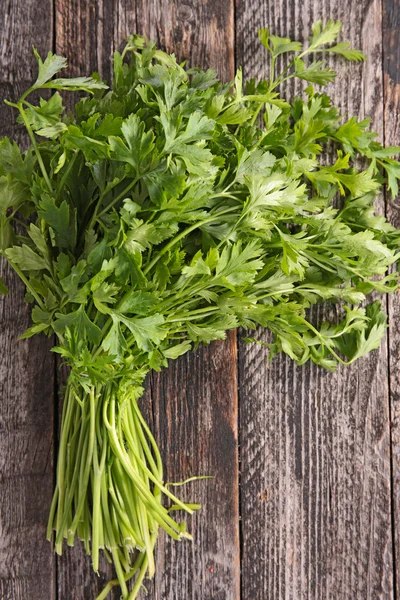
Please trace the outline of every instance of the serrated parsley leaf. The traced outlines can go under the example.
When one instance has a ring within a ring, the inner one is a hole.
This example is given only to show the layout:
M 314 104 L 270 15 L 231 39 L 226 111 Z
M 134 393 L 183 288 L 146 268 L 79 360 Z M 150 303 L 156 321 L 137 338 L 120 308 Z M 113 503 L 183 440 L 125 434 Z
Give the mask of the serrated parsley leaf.
M 5 218 L 9 211 L 17 212 L 26 201 L 26 195 L 27 193 L 26 186 L 17 180 L 11 181 L 5 176 L 0 177 L 0 214 L 2 213 Z
M 271 48 L 271 54 L 274 58 L 280 55 L 280 54 L 294 51 L 301 51 L 302 47 L 301 42 L 292 41 L 288 38 L 279 37 L 271 34 L 269 37 Z
M 106 84 L 91 77 L 75 77 L 77 78 L 61 79 L 54 79 L 47 83 L 40 86 L 42 88 L 46 88 L 63 90 L 70 91 L 80 91 L 88 93 L 93 93 L 98 90 L 104 90 L 108 88 Z
M 253 241 L 244 246 L 240 241 L 230 246 L 226 246 L 222 252 L 216 266 L 215 275 L 221 282 L 225 282 L 233 286 L 240 285 L 253 281 L 257 272 L 262 268 L 263 263 L 260 257 L 261 252 L 261 248 L 257 241 Z
M 11 142 L 6 136 L 0 142 L 0 175 L 10 174 L 17 180 L 27 184 L 30 184 L 35 161 L 34 155 L 30 149 L 29 151 L 23 155 L 15 141 Z
M 342 41 L 335 45 L 329 48 L 325 49 L 325 52 L 327 52 L 343 56 L 346 59 L 352 61 L 364 61 L 366 58 L 364 54 L 360 51 L 352 48 L 349 42 Z
M 47 261 L 25 244 L 20 245 L 22 246 L 14 246 L 7 249 L 4 253 L 7 259 L 19 266 L 22 271 L 33 271 L 48 270 L 49 268 Z
M 74 212 L 70 210 L 68 203 L 64 199 L 58 207 L 55 200 L 55 199 L 46 194 L 42 196 L 39 206 L 38 214 L 40 218 L 44 219 L 54 232 L 56 245 L 61 249 L 71 249 L 75 246 L 76 240 L 76 224 Z
M 240 156 L 236 176 L 236 180 L 242 182 L 244 181 L 244 176 L 254 176 L 258 174 L 262 174 L 262 176 L 267 177 L 270 173 L 276 161 L 276 157 L 270 152 L 263 152 L 259 149 L 257 149 L 250 151 L 244 148 L 240 149 Z
M 159 344 L 166 336 L 167 332 L 162 326 L 164 323 L 164 317 L 160 314 L 155 314 L 149 317 L 137 318 L 128 318 L 119 313 L 115 313 L 120 322 L 124 324 L 132 333 L 139 349 L 144 351 L 148 351 L 152 350 L 154 344 Z
M 138 174 L 142 163 L 145 159 L 152 151 L 154 147 L 154 136 L 153 131 L 145 132 L 145 126 L 137 115 L 132 114 L 127 120 L 123 122 L 121 129 L 127 144 L 119 137 L 110 136 L 109 141 L 112 151 L 111 158 L 117 160 L 131 164 Z
M 170 141 L 165 147 L 165 152 L 172 152 L 175 146 L 180 146 L 183 144 L 189 144 L 199 140 L 205 140 L 210 138 L 214 127 L 213 121 L 197 112 L 190 115 L 185 128 L 175 139 Z
M 52 139 L 58 136 L 68 129 L 67 125 L 64 123 L 60 122 L 53 125 L 41 128 L 36 131 L 36 134 L 42 137 L 50 138 Z
M 349 362 L 353 362 L 373 350 L 378 349 L 387 329 L 387 316 L 385 312 L 381 310 L 381 304 L 377 301 L 366 306 L 365 318 L 361 326 L 354 327 L 348 332 L 336 339 L 335 345 L 347 358 Z
M 315 61 L 308 65 L 306 65 L 302 59 L 295 59 L 295 74 L 298 78 L 303 79 L 309 82 L 324 86 L 328 83 L 334 80 L 337 74 L 334 70 L 325 67 L 325 61 L 321 60 Z
M 398 180 L 400 180 L 400 166 L 399 162 L 387 158 L 384 162 L 382 160 L 381 164 L 383 168 L 386 172 L 388 180 L 387 179 L 387 184 L 393 198 L 397 197 L 398 193 Z
M 67 59 L 63 57 L 56 55 L 49 51 L 47 56 L 44 62 L 42 60 L 36 48 L 32 48 L 38 63 L 38 68 L 39 70 L 37 79 L 33 86 L 34 88 L 38 88 L 43 86 L 47 82 L 56 74 L 61 70 L 67 67 Z
M 112 320 L 112 326 L 110 330 L 102 342 L 102 348 L 111 355 L 117 357 L 117 359 L 120 359 L 126 351 L 127 347 L 126 340 L 122 332 L 121 323 L 115 315 L 111 314 Z
M 214 321 L 210 324 L 200 325 L 193 323 L 188 323 L 188 335 L 191 340 L 197 343 L 209 344 L 211 341 L 225 339 L 227 330 L 236 328 L 238 326 L 238 322 L 234 315 L 225 315 L 224 317 Z
M 151 293 L 139 290 L 140 291 L 130 291 L 123 299 L 118 307 L 118 311 L 124 314 L 128 314 L 147 315 L 158 303 L 157 297 Z
M 339 21 L 334 21 L 330 18 L 327 22 L 324 27 L 321 20 L 315 22 L 312 27 L 312 35 L 310 38 L 310 45 L 308 50 L 314 50 L 325 44 L 331 43 L 336 40 L 342 28 L 342 23 Z
M 57 92 L 52 95 L 48 101 L 47 101 L 40 97 L 39 106 L 30 105 L 26 108 L 25 113 L 27 119 L 31 126 L 35 131 L 39 129 L 56 125 L 59 121 L 63 108 L 62 100 L 60 94 Z
M 60 334 L 63 334 L 67 328 L 74 327 L 79 334 L 85 337 L 94 344 L 98 344 L 101 340 L 101 331 L 99 327 L 92 322 L 85 311 L 83 306 L 80 306 L 78 310 L 74 312 L 70 312 L 69 314 L 56 314 L 56 320 L 54 326 L 55 331 Z
M 192 344 L 188 340 L 179 344 L 175 344 L 168 347 L 167 349 L 163 350 L 163 353 L 166 358 L 172 359 L 176 359 L 180 356 L 191 350 Z

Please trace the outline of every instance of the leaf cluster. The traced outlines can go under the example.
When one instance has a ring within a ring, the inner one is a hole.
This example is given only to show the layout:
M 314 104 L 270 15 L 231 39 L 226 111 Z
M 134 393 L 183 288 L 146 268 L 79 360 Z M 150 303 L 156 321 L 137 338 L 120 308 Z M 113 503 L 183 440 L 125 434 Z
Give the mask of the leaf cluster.
M 342 25 L 330 20 L 325 27 L 316 22 L 308 45 L 270 34 L 266 28 L 258 33 L 271 58 L 270 80 L 243 82 L 241 69 L 230 84 L 221 83 L 213 70 L 186 69 L 174 58 L 134 35 L 122 53 L 114 53 L 114 83 L 110 90 L 98 77 L 54 78 L 66 65 L 65 59 L 50 53 L 43 62 L 37 53 L 39 77 L 15 105 L 33 145 L 25 153 L 6 137 L 0 141 L 0 245 L 3 254 L 27 284 L 27 300 L 33 303 L 32 324 L 23 338 L 41 332 L 58 334 L 58 350 L 75 369 L 78 377 L 96 380 L 112 375 L 121 377 L 136 369 L 159 369 L 197 344 L 225 338 L 226 331 L 240 326 L 251 330 L 260 325 L 272 330 L 271 357 L 282 350 L 300 364 L 309 359 L 332 370 L 340 362 L 351 362 L 376 346 L 384 333 L 384 319 L 376 304 L 366 311 L 358 307 L 370 291 L 390 292 L 396 288 L 396 275 L 385 275 L 397 258 L 398 231 L 374 212 L 373 201 L 385 181 L 393 195 L 397 193 L 400 165 L 394 158 L 400 149 L 382 147 L 366 120 L 344 119 L 327 94 L 311 86 L 289 103 L 276 92 L 283 81 L 293 76 L 321 86 L 330 82 L 336 74 L 319 60 L 306 63 L 307 55 L 330 52 L 350 60 L 363 60 L 363 55 L 345 42 L 334 43 Z M 339 303 L 343 315 L 340 324 L 310 324 L 306 314 L 310 305 L 323 301 Z M 83 92 L 72 115 L 65 114 L 60 90 Z M 56 90 L 50 98 L 33 105 L 28 101 L 29 93 L 45 88 Z M 275 76 L 275 58 L 281 55 L 292 56 L 282 74 Z M 330 148 L 335 157 L 327 162 L 325 149 Z

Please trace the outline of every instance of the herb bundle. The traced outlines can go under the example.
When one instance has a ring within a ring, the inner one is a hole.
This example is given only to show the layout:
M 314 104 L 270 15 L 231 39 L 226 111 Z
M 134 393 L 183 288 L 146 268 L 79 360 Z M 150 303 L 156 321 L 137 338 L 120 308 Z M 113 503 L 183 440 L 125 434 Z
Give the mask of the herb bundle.
M 54 78 L 66 65 L 65 59 L 50 52 L 44 62 L 35 51 L 39 70 L 37 81 L 13 105 L 32 143 L 25 153 L 6 137 L 0 143 L 0 251 L 26 285 L 34 323 L 21 337 L 42 333 L 58 336 L 55 350 L 70 368 L 64 399 L 55 491 L 48 524 L 48 538 L 55 536 L 55 550 L 61 555 L 64 539 L 72 546 L 79 537 L 98 572 L 100 549 L 114 564 L 118 579 L 111 581 L 97 599 L 103 600 L 114 585 L 120 584 L 123 599 L 136 599 L 145 577 L 154 575 L 154 548 L 160 526 L 174 539 L 191 538 L 174 512 L 192 513 L 199 505 L 182 503 L 164 482 L 161 455 L 138 406 L 147 372 L 160 369 L 195 346 L 224 338 L 228 329 L 266 327 L 273 333 L 268 356 L 284 351 L 300 365 L 310 360 L 332 371 L 339 363 L 348 364 L 379 346 L 386 329 L 386 316 L 377 302 L 361 307 L 366 295 L 374 290 L 385 293 L 397 289 L 397 273 L 387 274 L 395 260 L 400 233 L 374 211 L 373 202 L 384 181 L 393 195 L 397 195 L 400 164 L 394 159 L 400 148 L 383 148 L 369 128 L 369 120 L 344 119 L 326 94 L 314 90 L 332 81 L 337 74 L 321 60 L 307 60 L 316 53 L 331 53 L 357 62 L 365 57 L 346 42 L 336 42 L 342 24 L 330 20 L 324 27 L 317 21 L 306 45 L 260 30 L 259 37 L 271 57 L 269 80 L 243 82 L 240 69 L 232 83 L 221 84 L 213 70 L 187 69 L 139 36 L 131 36 L 123 52 L 114 54 L 114 82 L 111 90 L 98 77 Z M 307 308 L 320 301 L 340 302 L 343 318 L 339 323 L 312 324 L 307 318 Z M 288 103 L 279 94 L 279 85 L 294 76 L 310 83 L 303 95 Z M 60 90 L 84 92 L 72 114 L 64 114 Z M 29 100 L 31 92 L 53 90 L 52 95 L 34 105 Z M 275 75 L 277 57 L 290 55 L 281 74 Z M 327 147 L 336 154 L 330 163 L 322 153 Z M 0 292 L 8 292 L 0 279 Z

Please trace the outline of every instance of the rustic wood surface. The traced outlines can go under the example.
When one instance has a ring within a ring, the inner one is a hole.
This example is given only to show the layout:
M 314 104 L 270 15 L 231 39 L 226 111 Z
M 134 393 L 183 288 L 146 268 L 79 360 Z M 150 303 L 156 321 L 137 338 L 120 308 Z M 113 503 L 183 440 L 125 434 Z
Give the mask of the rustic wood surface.
M 297 369 L 288 358 L 280 358 L 270 366 L 266 364 L 264 350 L 258 346 L 241 346 L 239 355 L 240 413 L 242 552 L 242 597 L 250 600 L 270 598 L 391 598 L 393 594 L 389 412 L 386 348 L 335 374 L 328 374 L 311 365 Z M 268 24 L 272 31 L 300 40 L 315 20 L 333 18 L 343 20 L 343 36 L 367 54 L 368 61 L 363 68 L 356 64 L 346 65 L 330 88 L 333 99 L 345 114 L 374 115 L 374 126 L 383 138 L 382 53 L 380 3 L 342 0 L 304 3 L 262 3 L 244 0 L 237 11 L 237 58 L 245 67 L 245 76 L 266 76 L 265 66 L 261 60 L 256 30 Z M 327 315 L 319 306 L 313 317 L 319 321 Z
M 53 489 L 54 361 L 47 339 L 36 338 L 19 342 L 18 337 L 30 323 L 30 309 L 24 302 L 24 289 L 17 277 L 3 264 L 1 274 L 9 285 L 11 298 L 0 300 L 0 544 L 0 598 L 6 600 L 55 599 L 55 561 L 45 540 L 48 509 Z M 52 0 L 23 0 L 2 3 L 0 9 L 0 133 L 25 142 L 21 135 L 22 128 L 14 125 L 15 117 L 12 110 L 3 104 L 4 97 L 15 101 L 35 77 L 35 60 L 30 50 L 33 43 L 42 53 L 46 52 L 53 39 Z
M 400 320 L 400 295 L 388 296 L 389 325 L 390 324 L 388 335 L 389 345 L 389 377 L 391 425 L 392 497 L 393 517 L 392 528 L 396 586 L 395 593 L 400 595 L 400 532 L 397 524 L 400 523 L 400 383 L 400 337 L 398 324 Z M 400 110 L 400 47 L 398 43 L 400 32 L 400 4 L 395 0 L 385 0 L 383 7 L 382 39 L 383 43 L 383 92 L 384 114 L 384 138 L 386 144 L 393 144 L 400 139 L 400 123 L 397 116 Z M 400 226 L 400 204 L 399 199 L 393 200 L 387 201 L 387 214 L 391 221 L 398 227 Z
M 265 350 L 236 342 L 235 336 L 178 360 L 168 371 L 149 377 L 144 409 L 164 455 L 167 479 L 179 481 L 196 474 L 214 474 L 216 479 L 191 483 L 184 491 L 185 499 L 203 502 L 203 510 L 188 522 L 196 542 L 175 544 L 161 535 L 158 546 L 156 578 L 148 586 L 148 600 L 241 600 L 326 599 L 333 600 L 395 598 L 400 575 L 400 432 L 400 335 L 400 302 L 398 294 L 387 301 L 390 321 L 388 340 L 381 349 L 352 367 L 328 374 L 314 366 L 298 368 L 282 357 L 267 365 Z M 110 80 L 111 54 L 131 31 L 147 35 L 191 65 L 214 66 L 225 81 L 232 78 L 236 64 L 242 64 L 246 77 L 267 75 L 265 57 L 257 40 L 256 29 L 268 25 L 274 33 L 302 40 L 316 18 L 343 20 L 344 36 L 369 56 L 366 65 L 345 65 L 330 92 L 343 112 L 374 117 L 374 128 L 386 143 L 399 143 L 400 79 L 400 7 L 397 0 L 186 0 L 100 0 L 91 3 L 78 0 L 4 0 L 0 6 L 0 97 L 15 97 L 33 79 L 32 42 L 42 53 L 52 47 L 69 58 L 71 73 L 85 74 L 94 69 Z M 44 338 L 16 342 L 29 320 L 29 309 L 23 304 L 23 288 L 9 270 L 2 267 L 13 296 L 0 301 L 0 596 L 1 600 L 92 600 L 112 571 L 103 562 L 99 579 L 91 571 L 90 562 L 80 546 L 67 550 L 57 561 L 44 537 L 54 475 L 53 430 L 57 433 L 57 398 L 62 379 Z M 0 105 L 0 135 L 20 136 L 10 110 Z M 400 227 L 400 202 L 387 202 L 390 219 Z M 327 314 L 319 307 L 312 318 L 321 319 Z M 285 91 L 289 96 L 300 89 L 292 84 Z

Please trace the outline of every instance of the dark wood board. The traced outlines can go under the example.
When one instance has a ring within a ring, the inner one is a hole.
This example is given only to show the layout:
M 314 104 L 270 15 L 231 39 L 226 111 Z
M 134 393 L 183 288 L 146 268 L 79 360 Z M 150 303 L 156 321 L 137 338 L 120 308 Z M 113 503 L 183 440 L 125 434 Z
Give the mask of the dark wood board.
M 394 552 L 396 592 L 398 597 L 400 592 L 400 534 L 398 525 L 400 516 L 400 368 L 400 298 L 398 293 L 388 296 L 389 324 L 389 380 L 391 403 L 391 447 L 392 469 L 392 493 Z M 400 135 L 400 124 L 398 115 L 400 110 L 400 50 L 399 42 L 400 30 L 400 4 L 394 0 L 384 0 L 383 5 L 383 26 L 382 30 L 383 50 L 383 72 L 384 130 L 385 144 L 399 145 Z M 399 198 L 394 199 L 387 194 L 387 212 L 389 220 L 398 227 L 400 226 L 400 205 Z
M 335 374 L 328 374 L 313 366 L 296 368 L 288 358 L 276 358 L 271 365 L 267 365 L 267 353 L 264 349 L 241 344 L 239 348 L 241 513 L 242 545 L 242 600 L 264 600 L 268 598 L 391 598 L 393 594 L 388 389 L 386 348 Z M 265 56 L 257 39 L 257 28 L 268 26 L 275 34 L 302 41 L 315 20 L 331 18 L 344 21 L 344 37 L 369 55 L 365 66 L 341 64 L 339 77 L 329 90 L 335 102 L 345 114 L 373 115 L 375 125 L 382 139 L 381 7 L 379 2 L 358 2 L 337 0 L 333 2 L 266 2 L 238 0 L 236 15 L 237 60 L 243 64 L 246 76 L 267 76 Z M 328 313 L 320 308 L 311 315 L 317 322 L 325 318 Z M 302 87 L 292 83 L 283 91 L 290 97 Z M 335 311 L 331 309 L 329 317 L 335 318 Z
M 0 273 L 10 289 L 10 297 L 0 297 L 0 596 L 1 600 L 55 599 L 55 559 L 50 545 L 45 538 L 48 510 L 51 500 L 53 481 L 53 450 L 54 360 L 49 351 L 51 344 L 43 337 L 18 342 L 18 338 L 30 324 L 30 307 L 24 303 L 24 286 L 3 262 Z M 27 0 L 0 3 L 0 135 L 14 137 L 23 145 L 27 144 L 21 128 L 15 125 L 16 112 L 4 105 L 3 99 L 16 100 L 36 77 L 36 62 L 31 49 L 33 42 L 42 53 L 52 45 L 52 0 Z

